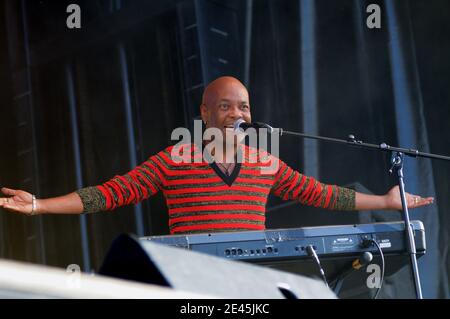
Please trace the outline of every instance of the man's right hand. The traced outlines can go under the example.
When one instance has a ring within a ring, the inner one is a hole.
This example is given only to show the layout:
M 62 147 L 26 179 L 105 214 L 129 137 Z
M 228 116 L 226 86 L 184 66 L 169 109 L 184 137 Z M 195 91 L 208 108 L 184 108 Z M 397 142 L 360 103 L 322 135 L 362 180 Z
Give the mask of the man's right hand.
M 36 205 L 33 215 L 48 214 L 81 214 L 83 211 L 83 204 L 80 197 L 75 191 L 66 195 L 44 199 L 36 199 L 35 203 Z M 32 215 L 32 209 L 33 195 L 25 191 L 6 188 L 1 188 L 0 190 L 7 197 L 0 197 L 0 207 L 12 212 L 21 213 L 27 215 Z
M 8 197 L 0 197 L 0 207 L 1 207 L 9 211 L 30 215 L 32 211 L 32 194 L 21 190 L 16 190 L 3 187 L 1 190 L 2 193 Z

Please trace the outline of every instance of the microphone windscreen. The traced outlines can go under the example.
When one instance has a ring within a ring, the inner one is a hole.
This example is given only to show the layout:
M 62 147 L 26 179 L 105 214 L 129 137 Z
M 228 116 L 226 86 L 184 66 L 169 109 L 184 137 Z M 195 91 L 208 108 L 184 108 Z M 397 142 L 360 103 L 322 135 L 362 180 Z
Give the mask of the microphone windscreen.
M 364 252 L 360 259 L 362 264 L 364 265 L 370 263 L 373 259 L 373 257 L 372 253 L 368 252 Z
M 244 123 L 247 123 L 241 118 L 237 120 L 236 120 L 233 125 L 233 128 L 235 132 L 238 132 L 240 128 L 241 129 L 246 129 L 242 127 Z

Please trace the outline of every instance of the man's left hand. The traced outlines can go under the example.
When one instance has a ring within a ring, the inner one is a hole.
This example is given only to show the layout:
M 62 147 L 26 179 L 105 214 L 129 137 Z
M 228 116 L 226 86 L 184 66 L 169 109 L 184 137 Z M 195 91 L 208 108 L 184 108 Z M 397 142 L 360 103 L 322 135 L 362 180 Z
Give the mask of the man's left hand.
M 386 209 L 391 210 L 402 210 L 402 207 L 400 195 L 399 186 L 395 186 L 384 196 L 386 201 Z M 415 208 L 431 204 L 433 203 L 434 199 L 433 197 L 428 197 L 424 198 L 420 196 L 406 193 L 406 200 L 408 208 Z

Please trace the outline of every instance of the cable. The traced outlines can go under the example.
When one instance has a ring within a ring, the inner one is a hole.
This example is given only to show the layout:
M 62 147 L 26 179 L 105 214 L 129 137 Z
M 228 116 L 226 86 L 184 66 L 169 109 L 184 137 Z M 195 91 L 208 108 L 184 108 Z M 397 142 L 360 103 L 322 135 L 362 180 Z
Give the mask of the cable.
M 384 278 L 385 268 L 385 264 L 384 255 L 382 250 L 378 243 L 373 239 L 368 239 L 363 242 L 363 244 L 369 242 L 372 244 L 374 244 L 377 248 L 381 258 L 382 268 L 380 283 L 379 288 L 377 288 L 377 291 L 374 296 L 373 299 L 377 299 L 380 291 L 383 284 Z
M 306 250 L 308 254 L 316 263 L 319 269 L 319 271 L 324 282 L 327 287 L 329 287 L 325 274 L 325 273 L 321 265 L 320 261 L 316 252 L 313 246 L 312 245 L 308 245 L 306 248 Z

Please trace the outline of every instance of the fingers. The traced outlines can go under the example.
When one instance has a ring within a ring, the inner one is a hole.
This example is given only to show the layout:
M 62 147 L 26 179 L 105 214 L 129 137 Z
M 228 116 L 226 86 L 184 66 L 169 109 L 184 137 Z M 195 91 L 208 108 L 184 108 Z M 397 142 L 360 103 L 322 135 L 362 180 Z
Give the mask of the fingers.
M 2 188 L 1 189 L 2 193 L 6 195 L 13 196 L 17 194 L 18 190 L 11 189 L 9 188 L 4 187 Z
M 432 204 L 434 202 L 434 198 L 432 197 L 423 198 L 419 196 L 414 195 L 410 195 L 409 201 L 408 202 L 408 206 L 412 208 L 415 208 L 423 206 Z
M 11 198 L 0 198 L 0 207 L 2 207 L 6 209 L 8 209 L 8 206 L 13 203 L 12 202 L 10 199 Z
M 12 201 L 8 198 L 0 198 L 0 207 L 1 207 L 9 203 L 10 202 Z
M 15 202 L 10 200 L 11 201 L 7 202 L 8 198 L 0 198 L 0 208 L 2 208 L 6 210 L 11 212 L 24 214 L 28 215 L 31 209 L 30 205 L 25 205 L 19 204 Z
M 14 209 L 16 205 L 15 204 L 11 202 L 9 198 L 0 198 L 0 207 L 4 208 L 5 209 L 10 210 Z
M 434 202 L 434 198 L 430 197 L 426 198 L 420 198 L 417 203 L 415 207 L 419 207 L 431 204 Z
M 7 203 L 7 199 L 5 198 L 0 198 L 0 206 L 6 203 Z

